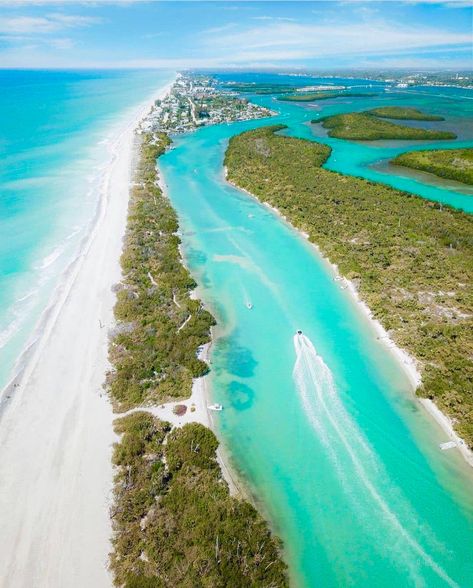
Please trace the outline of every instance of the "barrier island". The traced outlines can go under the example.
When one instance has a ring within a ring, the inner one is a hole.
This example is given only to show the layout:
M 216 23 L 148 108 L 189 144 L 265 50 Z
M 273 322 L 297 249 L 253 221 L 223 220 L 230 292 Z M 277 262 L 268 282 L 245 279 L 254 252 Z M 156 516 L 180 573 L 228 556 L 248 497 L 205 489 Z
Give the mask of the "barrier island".
M 367 113 L 381 118 L 386 118 L 402 120 L 436 121 L 441 121 L 446 120 L 441 116 L 427 114 L 416 108 L 408 107 L 386 106 L 388 107 L 383 107 L 377 108 L 367 111 Z
M 180 259 L 177 215 L 159 186 L 156 160 L 171 143 L 164 133 L 149 132 L 142 134 L 135 181 L 131 191 L 127 229 L 122 258 L 123 280 L 117 288 L 116 318 L 117 326 L 111 334 L 110 349 L 111 370 L 108 376 L 107 385 L 115 409 L 121 411 L 136 407 L 144 408 L 126 415 L 115 422 L 115 430 L 121 440 L 114 446 L 113 462 L 117 470 L 114 482 L 114 501 L 111 511 L 113 530 L 111 564 L 116 586 L 131 588 L 148 588 L 152 586 L 287 586 L 286 567 L 279 555 L 281 545 L 277 537 L 272 537 L 266 523 L 249 502 L 231 496 L 216 459 L 218 441 L 211 430 L 195 422 L 176 429 L 146 411 L 149 406 L 171 398 L 190 397 L 193 379 L 207 373 L 207 364 L 196 356 L 199 348 L 210 340 L 210 328 L 215 322 L 213 316 L 203 308 L 201 301 L 189 297 L 196 284 Z
M 246 132 L 231 139 L 225 158 L 229 180 L 279 210 L 298 229 L 306 233 L 309 239 L 358 289 L 361 296 L 399 347 L 406 349 L 417 361 L 423 379 L 417 394 L 434 400 L 441 409 L 452 418 L 457 431 L 469 445 L 473 446 L 473 363 L 473 342 L 470 335 L 473 325 L 473 241 L 473 217 L 463 212 L 384 185 L 330 171 L 321 167 L 330 154 L 330 147 L 315 142 L 275 135 L 285 126 L 279 125 Z
M 414 151 L 403 153 L 398 156 L 391 161 L 392 164 L 403 166 L 430 173 L 440 177 L 457 181 L 466 184 L 473 185 L 473 148 L 466 148 L 464 149 L 438 150 L 430 150 Z
M 456 139 L 456 134 L 449 131 L 441 131 L 417 128 L 401 125 L 375 117 L 368 112 L 355 113 L 341 114 L 312 120 L 312 124 L 321 123 L 324 128 L 329 129 L 329 136 L 335 138 L 354 140 L 365 140 L 369 141 L 378 140 L 441 140 Z

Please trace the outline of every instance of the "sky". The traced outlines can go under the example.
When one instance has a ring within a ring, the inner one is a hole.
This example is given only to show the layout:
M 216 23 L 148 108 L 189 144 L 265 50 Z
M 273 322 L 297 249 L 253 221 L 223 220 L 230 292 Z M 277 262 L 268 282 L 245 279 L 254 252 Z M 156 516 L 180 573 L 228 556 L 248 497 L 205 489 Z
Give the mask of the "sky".
M 472 42 L 473 0 L 392 0 L 258 1 L 194 1 L 96 0 L 92 1 L 36 0 L 0 0 L 0 68 L 164 68 L 173 70 L 215 68 L 267 69 L 271 68 L 318 69 L 473 69 Z

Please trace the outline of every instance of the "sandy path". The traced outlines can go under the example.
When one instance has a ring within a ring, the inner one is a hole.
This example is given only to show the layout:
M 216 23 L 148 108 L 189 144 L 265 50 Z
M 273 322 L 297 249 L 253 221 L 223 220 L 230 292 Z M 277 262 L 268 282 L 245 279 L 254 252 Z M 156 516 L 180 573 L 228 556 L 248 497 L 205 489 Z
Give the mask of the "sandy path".
M 112 482 L 111 450 L 114 439 L 111 408 L 101 388 L 107 366 L 107 330 L 113 320 L 114 295 L 110 287 L 120 279 L 119 259 L 126 220 L 134 130 L 138 121 L 150 108 L 149 102 L 138 109 L 112 146 L 110 167 L 102 188 L 102 203 L 97 222 L 83 253 L 69 273 L 57 303 L 49 315 L 40 339 L 32 351 L 0 421 L 0 586 L 11 588 L 74 588 L 111 586 L 112 582 L 107 570 L 110 530 L 108 511 Z

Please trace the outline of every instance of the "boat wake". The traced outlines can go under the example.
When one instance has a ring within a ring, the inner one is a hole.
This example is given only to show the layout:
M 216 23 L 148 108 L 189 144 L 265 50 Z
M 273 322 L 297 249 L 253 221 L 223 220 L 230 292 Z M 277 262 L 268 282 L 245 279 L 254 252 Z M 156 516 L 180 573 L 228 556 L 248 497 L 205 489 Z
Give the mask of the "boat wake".
M 330 370 L 309 339 L 299 331 L 293 338 L 296 357 L 293 373 L 294 381 L 306 414 L 332 465 L 342 486 L 342 491 L 351 504 L 354 516 L 361 520 L 364 532 L 374 535 L 376 549 L 386 549 L 385 555 L 394 560 L 395 564 L 409 570 L 416 586 L 425 585 L 425 578 L 421 569 L 422 563 L 449 586 L 458 586 L 426 551 L 402 521 L 406 521 L 424 541 L 432 545 L 436 541 L 427 535 L 427 531 L 416 523 L 416 517 L 407 501 L 389 479 L 381 462 L 356 423 L 345 408 L 339 396 Z

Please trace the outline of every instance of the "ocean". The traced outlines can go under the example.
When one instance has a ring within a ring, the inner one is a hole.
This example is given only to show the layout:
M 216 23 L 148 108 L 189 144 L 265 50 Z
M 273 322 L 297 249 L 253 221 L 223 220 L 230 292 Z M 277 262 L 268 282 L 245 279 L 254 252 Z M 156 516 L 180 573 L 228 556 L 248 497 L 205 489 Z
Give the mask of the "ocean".
M 271 211 L 224 181 L 222 166 L 225 148 L 232 135 L 257 126 L 281 122 L 288 125 L 287 134 L 325 142 L 334 149 L 326 167 L 376 180 L 473 212 L 473 198 L 463 186 L 391 169 L 386 161 L 394 154 L 411 147 L 411 143 L 358 144 L 330 139 L 308 122 L 322 115 L 389 104 L 410 105 L 446 115 L 445 127 L 459 130 L 459 141 L 441 143 L 442 147 L 473 144 L 471 93 L 457 89 L 419 88 L 385 94 L 383 84 L 374 84 L 378 97 L 325 102 L 319 107 L 276 102 L 271 96 L 258 96 L 253 99 L 280 112 L 274 119 L 208 127 L 174 139 L 174 147 L 159 162 L 171 201 L 178 212 L 185 259 L 199 285 L 198 293 L 218 319 L 209 380 L 212 399 L 223 404 L 225 410 L 212 418 L 229 461 L 283 542 L 294 587 L 383 586 L 473 586 L 473 525 L 472 472 L 456 452 L 440 452 L 437 446 L 446 436 L 418 404 L 406 375 L 351 296 L 334 281 L 331 268 L 304 239 Z M 145 71 L 81 72 L 1 71 L 0 104 L 0 389 L 10 378 L 23 349 L 33 341 L 41 318 L 93 224 L 114 137 L 134 109 L 173 77 L 168 73 Z M 262 74 L 221 74 L 220 80 L 295 82 L 300 85 L 331 82 L 370 86 L 368 81 L 299 78 Z
M 93 223 L 100 199 L 100 189 L 111 153 L 114 138 L 139 105 L 174 78 L 172 73 L 156 71 L 36 71 L 0 70 L 0 391 L 11 378 L 21 354 L 35 339 L 40 318 L 53 299 L 54 293 L 72 260 L 76 258 Z

